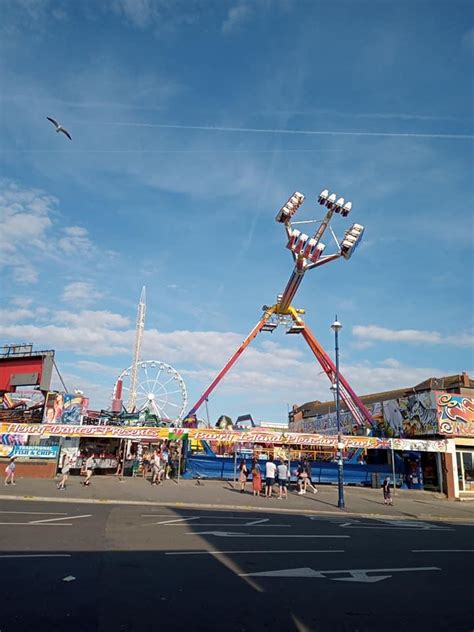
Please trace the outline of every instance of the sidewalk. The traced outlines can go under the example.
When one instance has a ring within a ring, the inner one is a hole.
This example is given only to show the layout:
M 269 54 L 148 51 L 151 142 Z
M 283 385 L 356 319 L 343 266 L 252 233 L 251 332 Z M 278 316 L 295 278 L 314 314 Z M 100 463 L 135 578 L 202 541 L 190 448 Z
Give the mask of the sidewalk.
M 173 507 L 206 508 L 233 510 L 272 511 L 286 511 L 299 514 L 330 515 L 351 515 L 403 519 L 436 520 L 450 520 L 474 524 L 474 503 L 449 501 L 441 494 L 428 492 L 396 490 L 393 507 L 383 505 L 382 490 L 353 487 L 344 487 L 346 508 L 344 512 L 337 508 L 338 489 L 336 485 L 320 486 L 317 494 L 309 493 L 301 497 L 292 490 L 287 501 L 275 498 L 253 497 L 249 485 L 246 494 L 240 494 L 238 483 L 207 480 L 199 485 L 194 481 L 182 480 L 178 483 L 173 480 L 166 481 L 160 486 L 153 486 L 142 478 L 126 478 L 95 476 L 89 489 L 81 485 L 82 478 L 76 477 L 69 478 L 67 490 L 61 492 L 56 489 L 56 481 L 48 479 L 17 479 L 15 486 L 2 486 L 0 490 L 0 500 L 16 499 L 84 503 L 150 504 Z

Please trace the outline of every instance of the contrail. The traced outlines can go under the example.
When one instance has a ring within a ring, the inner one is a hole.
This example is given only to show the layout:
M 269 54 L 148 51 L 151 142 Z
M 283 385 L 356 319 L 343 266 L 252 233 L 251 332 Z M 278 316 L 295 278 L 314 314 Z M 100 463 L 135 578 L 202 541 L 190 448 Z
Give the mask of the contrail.
M 215 126 L 167 124 L 149 123 L 119 122 L 102 122 L 96 124 L 103 126 L 143 127 L 147 128 L 174 129 L 204 131 L 232 132 L 245 133 L 280 134 L 316 136 L 345 136 L 370 137 L 420 138 L 441 139 L 472 140 L 474 136 L 473 134 L 410 133 L 388 132 L 335 131 L 319 130 L 274 129 Z

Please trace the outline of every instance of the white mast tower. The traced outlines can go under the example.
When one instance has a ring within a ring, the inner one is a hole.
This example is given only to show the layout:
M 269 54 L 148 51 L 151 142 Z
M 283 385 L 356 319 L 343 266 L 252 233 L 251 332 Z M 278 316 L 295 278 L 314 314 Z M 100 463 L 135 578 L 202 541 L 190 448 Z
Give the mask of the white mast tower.
M 145 323 L 146 307 L 146 299 L 145 286 L 143 286 L 140 297 L 137 312 L 136 330 L 135 337 L 134 350 L 130 378 L 130 392 L 127 407 L 128 412 L 130 413 L 134 411 L 136 402 L 138 366 L 140 360 L 142 340 Z

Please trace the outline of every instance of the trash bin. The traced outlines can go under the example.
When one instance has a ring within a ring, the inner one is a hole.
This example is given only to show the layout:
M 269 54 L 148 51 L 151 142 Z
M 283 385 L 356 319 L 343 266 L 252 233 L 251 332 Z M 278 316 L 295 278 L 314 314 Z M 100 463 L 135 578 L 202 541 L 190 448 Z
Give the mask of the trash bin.
M 375 472 L 371 473 L 371 487 L 374 489 L 378 489 L 380 486 L 380 475 L 378 472 Z

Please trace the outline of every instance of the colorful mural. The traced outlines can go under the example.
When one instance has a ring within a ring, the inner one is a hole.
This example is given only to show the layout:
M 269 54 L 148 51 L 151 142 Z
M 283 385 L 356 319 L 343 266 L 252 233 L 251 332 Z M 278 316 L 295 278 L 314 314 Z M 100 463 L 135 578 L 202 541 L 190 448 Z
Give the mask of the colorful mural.
M 445 435 L 462 436 L 474 436 L 474 398 L 466 397 L 456 394 L 435 392 L 437 408 L 437 419 L 439 427 L 439 434 Z
M 403 398 L 388 400 L 367 405 L 374 419 L 377 429 L 376 434 L 383 437 L 402 437 L 406 438 L 438 434 L 437 412 L 435 400 L 431 391 L 423 393 L 415 393 Z M 311 432 L 316 432 L 324 434 L 334 434 L 337 430 L 337 423 L 335 411 L 326 414 L 308 418 L 295 423 L 293 427 L 296 431 Z M 341 427 L 344 434 L 360 435 L 360 429 L 354 426 L 354 421 L 350 413 L 344 410 L 341 414 Z
M 82 417 L 86 410 L 89 400 L 78 394 L 71 394 L 56 392 L 49 392 L 47 395 L 44 410 L 43 423 L 56 423 L 77 425 L 82 423 Z

